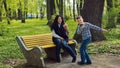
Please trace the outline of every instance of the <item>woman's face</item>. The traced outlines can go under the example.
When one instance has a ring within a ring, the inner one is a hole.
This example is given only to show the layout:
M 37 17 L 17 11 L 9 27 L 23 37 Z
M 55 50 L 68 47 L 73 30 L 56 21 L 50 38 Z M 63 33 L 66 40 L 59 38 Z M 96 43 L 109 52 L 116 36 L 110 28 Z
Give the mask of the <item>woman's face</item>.
M 83 18 L 81 17 L 77 19 L 78 24 L 84 23 L 83 22 Z
M 58 24 L 61 24 L 62 20 L 61 16 L 60 18 L 59 16 L 57 22 L 58 20 Z

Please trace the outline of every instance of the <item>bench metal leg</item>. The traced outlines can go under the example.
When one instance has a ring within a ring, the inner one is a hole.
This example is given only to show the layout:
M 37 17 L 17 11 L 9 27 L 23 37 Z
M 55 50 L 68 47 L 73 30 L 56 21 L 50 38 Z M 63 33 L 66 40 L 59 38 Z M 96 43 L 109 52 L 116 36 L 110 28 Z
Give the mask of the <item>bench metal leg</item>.
M 49 59 L 56 60 L 56 48 L 54 47 L 50 48 L 45 49 L 45 50 L 47 54 L 47 58 Z

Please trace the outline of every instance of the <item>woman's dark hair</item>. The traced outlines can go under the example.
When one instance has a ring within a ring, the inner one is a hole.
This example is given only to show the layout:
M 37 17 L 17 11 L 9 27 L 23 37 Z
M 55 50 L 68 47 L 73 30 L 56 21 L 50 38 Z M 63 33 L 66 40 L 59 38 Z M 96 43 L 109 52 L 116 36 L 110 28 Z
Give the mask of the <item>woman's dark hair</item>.
M 55 18 L 53 23 L 51 27 L 51 30 L 54 30 L 52 29 L 58 25 L 58 19 L 60 16 L 62 20 L 61 24 L 64 24 L 64 20 L 62 16 L 61 15 L 57 15 Z

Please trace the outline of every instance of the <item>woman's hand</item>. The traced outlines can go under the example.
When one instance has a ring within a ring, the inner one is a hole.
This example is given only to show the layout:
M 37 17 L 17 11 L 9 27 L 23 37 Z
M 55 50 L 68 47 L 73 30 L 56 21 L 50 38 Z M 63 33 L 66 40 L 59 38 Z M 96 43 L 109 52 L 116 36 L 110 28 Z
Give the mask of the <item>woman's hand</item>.
M 62 37 L 60 38 L 63 43 L 64 39 L 64 38 Z
M 67 29 L 67 25 L 66 23 L 62 26 L 66 29 Z
M 67 33 L 68 34 L 69 34 L 69 30 L 67 25 L 66 22 L 63 26 Z

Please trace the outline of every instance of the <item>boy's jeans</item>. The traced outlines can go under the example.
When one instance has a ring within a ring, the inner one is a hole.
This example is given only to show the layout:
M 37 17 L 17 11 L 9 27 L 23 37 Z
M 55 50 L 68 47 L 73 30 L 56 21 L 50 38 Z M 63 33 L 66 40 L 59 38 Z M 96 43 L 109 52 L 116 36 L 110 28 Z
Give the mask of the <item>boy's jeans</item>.
M 91 59 L 86 50 L 87 49 L 87 45 L 91 42 L 91 37 L 90 37 L 85 40 L 83 40 L 80 48 L 81 61 L 81 63 L 84 63 L 89 62 L 87 63 L 91 62 Z

